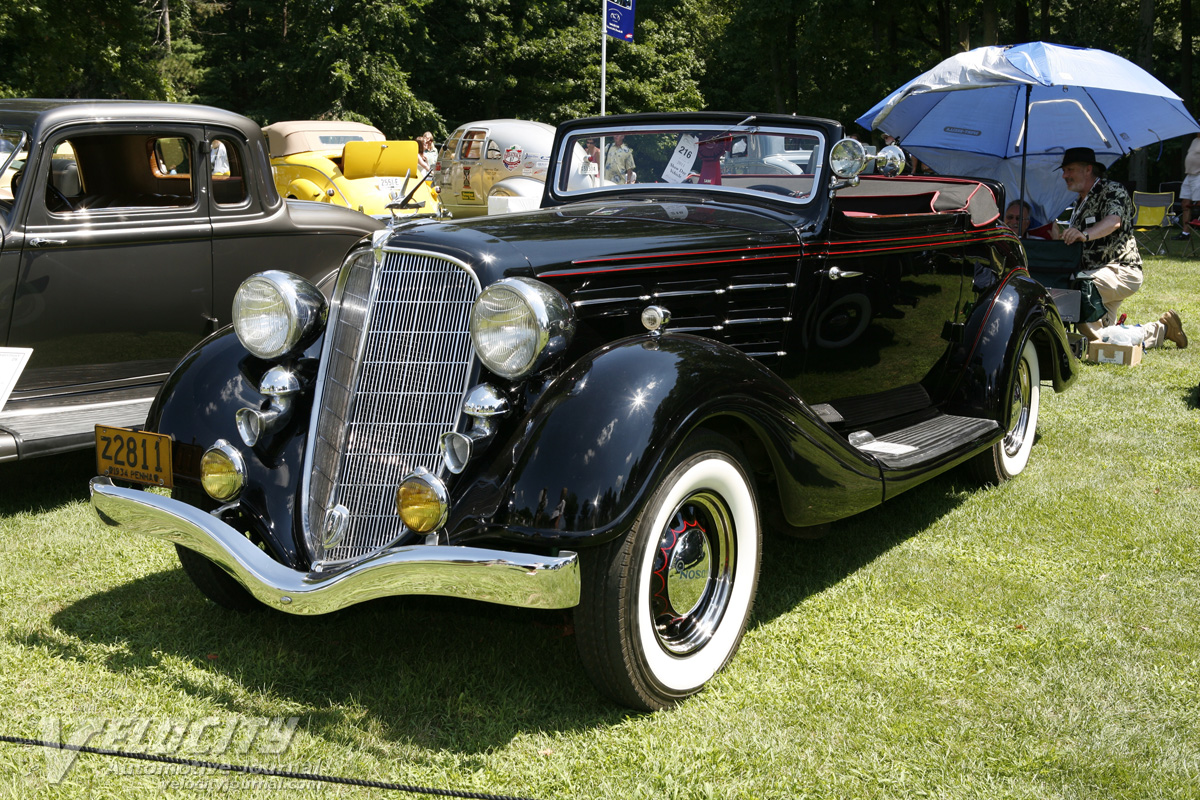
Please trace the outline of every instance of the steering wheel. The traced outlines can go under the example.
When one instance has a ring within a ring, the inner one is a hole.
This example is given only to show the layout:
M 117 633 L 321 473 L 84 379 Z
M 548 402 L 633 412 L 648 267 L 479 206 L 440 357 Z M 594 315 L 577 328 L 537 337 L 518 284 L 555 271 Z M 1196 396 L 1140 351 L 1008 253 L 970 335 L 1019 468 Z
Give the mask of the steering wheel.
M 799 193 L 788 190 L 786 188 L 770 184 L 755 184 L 745 187 L 748 189 L 763 192 L 777 194 L 793 198 L 798 198 L 802 196 Z

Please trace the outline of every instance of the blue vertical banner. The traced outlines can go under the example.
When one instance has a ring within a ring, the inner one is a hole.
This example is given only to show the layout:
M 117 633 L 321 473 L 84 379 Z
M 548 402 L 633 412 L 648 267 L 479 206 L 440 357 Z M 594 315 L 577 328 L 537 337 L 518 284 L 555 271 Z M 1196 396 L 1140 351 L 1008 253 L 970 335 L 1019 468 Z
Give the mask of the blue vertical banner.
M 606 0 L 605 21 L 605 30 L 607 35 L 628 42 L 633 42 L 634 35 L 635 0 Z

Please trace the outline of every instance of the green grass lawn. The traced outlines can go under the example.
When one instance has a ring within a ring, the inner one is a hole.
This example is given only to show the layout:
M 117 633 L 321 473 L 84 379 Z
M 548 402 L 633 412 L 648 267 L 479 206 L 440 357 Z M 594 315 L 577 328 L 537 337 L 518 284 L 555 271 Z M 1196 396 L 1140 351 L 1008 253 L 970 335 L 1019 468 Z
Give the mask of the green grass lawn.
M 1023 476 L 997 489 L 977 490 L 959 474 L 946 475 L 862 516 L 836 524 L 825 540 L 799 541 L 767 536 L 758 604 L 740 653 L 708 690 L 671 711 L 639 717 L 612 706 L 593 690 L 578 664 L 568 616 L 431 598 L 378 601 L 325 617 L 238 616 L 208 604 L 186 579 L 170 546 L 105 529 L 86 503 L 90 453 L 0 467 L 0 734 L 36 738 L 77 735 L 91 723 L 149 723 L 148 745 L 184 757 L 486 793 L 568 798 L 1200 798 L 1200 409 L 1200 261 L 1148 259 L 1146 287 L 1124 306 L 1132 321 L 1154 320 L 1168 306 L 1178 309 L 1198 345 L 1148 352 L 1141 366 L 1082 365 L 1080 381 L 1064 395 L 1044 391 L 1034 459 Z M 152 765 L 84 754 L 66 771 L 59 753 L 0 743 L 0 797 L 194 797 L 222 793 L 262 798 L 309 792 L 353 797 L 410 795 L 191 769 L 146 775 Z M 290 716 L 299 718 L 285 752 L 272 752 L 247 726 Z M 159 734 L 173 722 L 186 726 L 176 740 Z M 90 744 L 121 748 L 109 730 Z M 228 748 L 213 745 L 222 729 L 235 731 Z

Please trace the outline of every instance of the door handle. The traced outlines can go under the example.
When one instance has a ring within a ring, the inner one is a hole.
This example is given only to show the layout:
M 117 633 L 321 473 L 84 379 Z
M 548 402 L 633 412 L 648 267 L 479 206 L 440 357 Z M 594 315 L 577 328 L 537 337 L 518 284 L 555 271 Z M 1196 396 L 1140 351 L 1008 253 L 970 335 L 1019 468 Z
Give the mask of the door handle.
M 857 271 L 842 270 L 835 266 L 829 268 L 828 273 L 830 280 L 838 280 L 844 278 L 851 278 L 860 276 L 864 273 Z
M 29 240 L 29 244 L 34 247 L 39 247 L 51 245 L 63 245 L 67 244 L 67 240 L 61 239 L 51 239 L 39 237 L 34 237 Z

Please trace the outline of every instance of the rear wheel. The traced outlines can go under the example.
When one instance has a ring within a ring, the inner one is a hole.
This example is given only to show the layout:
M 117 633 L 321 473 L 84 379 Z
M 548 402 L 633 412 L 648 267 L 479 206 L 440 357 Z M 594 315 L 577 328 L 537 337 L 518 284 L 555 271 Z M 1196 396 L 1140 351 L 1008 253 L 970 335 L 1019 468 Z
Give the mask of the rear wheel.
M 751 481 L 739 449 L 726 438 L 705 433 L 688 441 L 628 534 L 608 545 L 582 553 L 583 591 L 575 616 L 576 635 L 583 665 L 597 686 L 616 701 L 647 712 L 666 707 L 700 690 L 730 659 L 740 643 L 755 597 L 761 550 L 760 524 Z
M 192 550 L 176 544 L 176 551 L 182 567 L 189 578 L 205 597 L 220 606 L 241 613 L 245 613 L 261 608 L 261 603 L 256 599 L 233 577 L 204 556 Z M 184 487 L 176 487 L 172 492 L 172 498 L 207 511 L 215 506 L 203 491 Z
M 1032 341 L 1026 340 L 1015 365 L 1012 390 L 1009 399 L 1010 404 L 1008 428 L 1003 439 L 970 462 L 973 474 L 980 481 L 987 484 L 1000 484 L 1022 472 L 1027 464 L 1033 447 L 1039 410 L 1040 392 L 1040 373 L 1035 346 Z

